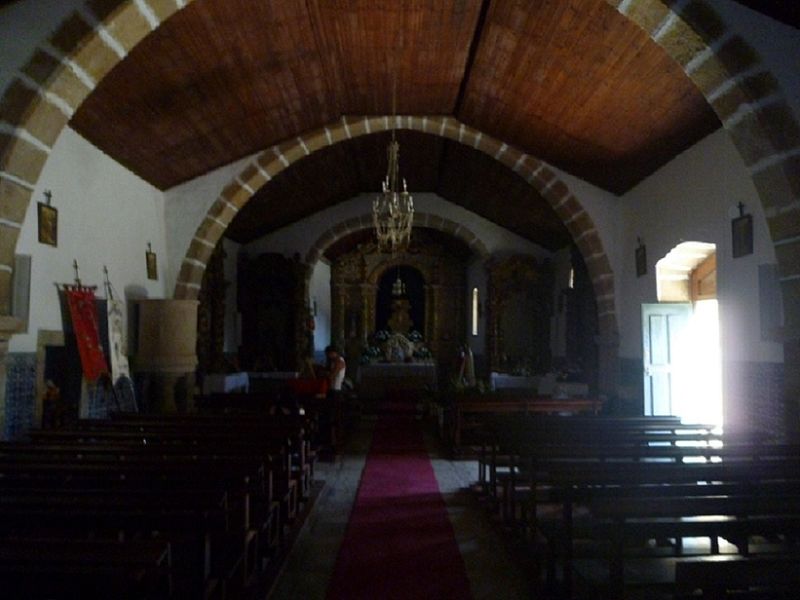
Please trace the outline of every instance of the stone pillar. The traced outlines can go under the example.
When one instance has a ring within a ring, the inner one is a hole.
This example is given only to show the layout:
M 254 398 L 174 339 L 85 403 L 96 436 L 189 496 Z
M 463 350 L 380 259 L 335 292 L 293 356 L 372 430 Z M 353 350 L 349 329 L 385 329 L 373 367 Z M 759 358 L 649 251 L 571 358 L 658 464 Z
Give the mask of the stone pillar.
M 335 344 L 344 344 L 346 337 L 345 324 L 346 292 L 346 285 L 335 282 L 332 286 L 332 293 L 331 297 L 332 305 L 331 342 Z
M 197 312 L 198 304 L 196 300 L 150 299 L 138 301 L 139 318 L 138 345 L 136 357 L 134 363 L 136 370 L 150 376 L 155 392 L 151 404 L 158 412 L 167 413 L 191 409 L 192 390 L 194 383 L 194 372 L 197 366 L 196 344 L 197 340 Z M 176 389 L 183 392 L 176 395 Z
M 361 340 L 365 342 L 370 334 L 375 328 L 375 306 L 376 302 L 377 286 L 372 284 L 360 284 L 362 296 L 362 317 L 361 321 L 362 329 L 359 333 Z
M 5 433 L 6 395 L 6 366 L 9 343 L 12 335 L 21 331 L 23 324 L 20 320 L 10 316 L 4 315 L 0 315 L 0 439 L 4 437 Z

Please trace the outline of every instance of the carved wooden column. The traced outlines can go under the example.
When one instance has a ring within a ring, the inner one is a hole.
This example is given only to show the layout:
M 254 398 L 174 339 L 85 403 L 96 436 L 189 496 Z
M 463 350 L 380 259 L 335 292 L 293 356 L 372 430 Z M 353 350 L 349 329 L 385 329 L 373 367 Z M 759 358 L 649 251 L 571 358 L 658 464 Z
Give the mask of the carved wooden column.
M 9 344 L 12 335 L 22 330 L 23 323 L 18 319 L 5 315 L 0 315 L 0 438 L 4 438 L 5 432 L 6 398 L 6 384 L 7 366 L 6 366 Z
M 205 270 L 199 295 L 197 338 L 197 351 L 200 370 L 209 373 L 222 371 L 224 367 L 225 299 L 228 284 L 225 280 L 224 265 L 225 253 L 220 243 L 213 252 Z
M 442 356 L 441 332 L 439 311 L 441 299 L 441 290 L 442 286 L 439 284 L 431 284 L 427 287 L 430 291 L 431 322 L 431 338 L 432 350 L 435 356 L 440 357 Z
M 371 331 L 375 329 L 375 319 L 377 286 L 372 284 L 365 283 L 360 285 L 362 296 L 362 330 L 358 333 L 365 342 Z
M 295 354 L 296 370 L 302 371 L 307 360 L 313 357 L 314 351 L 313 332 L 310 326 L 311 316 L 309 302 L 309 284 L 311 276 L 311 266 L 299 261 L 299 257 L 295 256 L 294 271 L 296 282 L 294 300 L 297 312 L 295 316 Z
M 430 283 L 424 286 L 425 294 L 425 331 L 421 332 L 429 348 L 433 351 L 434 334 L 433 319 L 434 310 L 432 297 L 433 293 Z
M 338 345 L 344 344 L 345 338 L 345 326 L 346 296 L 347 286 L 341 283 L 331 283 L 332 293 L 331 292 L 332 311 L 332 318 L 331 337 L 333 342 Z
M 489 360 L 489 370 L 492 371 L 498 370 L 500 365 L 500 349 L 502 345 L 502 334 L 499 323 L 499 314 L 502 308 L 501 301 L 497 292 L 495 279 L 493 276 L 493 263 L 490 258 L 484 265 L 487 273 L 487 292 L 484 304 L 486 317 L 485 322 L 486 347 Z

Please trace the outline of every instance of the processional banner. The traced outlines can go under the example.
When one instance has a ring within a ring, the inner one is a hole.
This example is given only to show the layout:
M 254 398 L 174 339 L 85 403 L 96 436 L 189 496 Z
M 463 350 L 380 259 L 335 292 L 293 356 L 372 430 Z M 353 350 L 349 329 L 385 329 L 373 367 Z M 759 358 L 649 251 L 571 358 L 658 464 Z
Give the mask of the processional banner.
M 99 330 L 94 291 L 86 287 L 69 285 L 64 287 L 76 338 L 84 376 L 89 382 L 94 382 L 103 374 L 109 371 L 100 341 Z
M 116 383 L 121 376 L 130 377 L 130 369 L 126 349 L 125 328 L 126 330 L 125 306 L 124 302 L 110 298 L 107 301 L 107 307 L 108 329 L 110 361 L 112 380 Z

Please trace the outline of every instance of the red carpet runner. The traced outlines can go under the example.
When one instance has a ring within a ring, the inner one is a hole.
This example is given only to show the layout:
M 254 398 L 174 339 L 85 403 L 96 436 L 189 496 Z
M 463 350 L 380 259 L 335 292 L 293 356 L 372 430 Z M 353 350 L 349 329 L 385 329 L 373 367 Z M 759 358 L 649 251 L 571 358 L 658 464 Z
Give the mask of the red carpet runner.
M 419 426 L 410 416 L 390 415 L 381 416 L 377 423 L 355 503 L 340 551 L 328 593 L 328 600 L 379 599 L 418 599 L 457 600 L 472 598 L 464 566 L 424 442 Z

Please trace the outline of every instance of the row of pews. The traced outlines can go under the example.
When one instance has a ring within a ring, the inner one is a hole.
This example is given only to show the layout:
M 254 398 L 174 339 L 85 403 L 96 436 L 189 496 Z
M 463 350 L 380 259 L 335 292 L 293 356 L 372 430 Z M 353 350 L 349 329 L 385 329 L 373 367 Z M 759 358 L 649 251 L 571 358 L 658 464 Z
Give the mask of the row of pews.
M 302 415 L 267 410 L 219 410 L 212 414 L 157 415 L 117 414 L 106 420 L 81 420 L 68 429 L 31 431 L 29 441 L 0 443 L 0 584 L 3 598 L 225 599 L 249 597 L 254 591 L 266 589 L 285 548 L 291 526 L 311 494 L 315 456 L 312 442 L 317 422 L 313 412 Z
M 455 455 L 472 454 L 474 449 L 480 446 L 484 429 L 485 418 L 495 415 L 504 415 L 524 417 L 531 415 L 568 414 L 597 414 L 603 409 L 603 401 L 596 398 L 565 398 L 561 399 L 548 396 L 542 396 L 526 391 L 513 391 L 483 396 L 466 396 L 457 398 L 447 409 L 444 427 L 444 437 Z
M 726 437 L 708 426 L 684 424 L 674 417 L 620 417 L 486 414 L 478 463 L 478 487 L 487 503 L 524 550 L 542 590 L 555 597 L 648 598 L 794 598 L 800 581 L 800 446 Z

